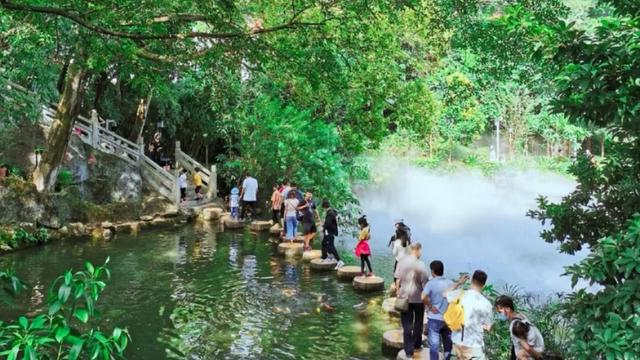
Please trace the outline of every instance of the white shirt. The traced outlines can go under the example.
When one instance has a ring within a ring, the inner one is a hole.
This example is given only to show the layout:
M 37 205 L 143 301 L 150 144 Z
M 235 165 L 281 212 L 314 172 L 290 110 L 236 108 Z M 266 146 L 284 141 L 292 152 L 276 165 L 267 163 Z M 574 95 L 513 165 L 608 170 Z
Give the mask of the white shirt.
M 520 314 L 516 314 L 516 317 L 527 323 L 529 323 L 530 327 L 527 337 L 527 343 L 537 352 L 542 353 L 544 350 L 544 340 L 540 331 L 532 324 L 528 320 L 525 316 Z M 510 322 L 509 327 L 512 343 L 514 346 L 514 350 L 516 355 L 523 349 L 520 343 L 521 340 L 513 335 L 513 325 L 517 319 L 515 319 Z M 535 360 L 530 356 L 526 358 L 529 360 Z
M 493 307 L 490 301 L 485 298 L 481 293 L 473 289 L 465 290 L 460 302 L 464 310 L 464 338 L 461 330 L 452 333 L 452 343 L 474 348 L 484 348 L 484 341 L 483 339 L 484 333 L 483 325 L 492 325 L 493 321 Z M 447 293 L 447 300 L 451 305 L 459 296 L 462 290 L 456 290 Z
M 230 207 L 239 207 L 239 195 L 237 194 L 234 194 L 230 195 Z
M 180 189 L 181 188 L 187 188 L 187 175 L 184 173 L 183 173 L 179 175 L 179 179 L 178 180 Z
M 285 217 L 295 217 L 297 213 L 297 208 L 299 204 L 299 200 L 296 198 L 292 198 L 290 199 L 286 199 L 284 203 L 285 205 Z
M 241 200 L 248 201 L 257 201 L 258 182 L 255 178 L 248 176 L 250 177 L 245 178 L 243 182 L 242 187 L 244 191 L 243 199 Z
M 403 258 L 409 254 L 409 246 L 403 247 L 402 244 L 402 240 L 398 239 L 394 241 L 392 252 L 396 260 L 396 261 L 400 262 Z

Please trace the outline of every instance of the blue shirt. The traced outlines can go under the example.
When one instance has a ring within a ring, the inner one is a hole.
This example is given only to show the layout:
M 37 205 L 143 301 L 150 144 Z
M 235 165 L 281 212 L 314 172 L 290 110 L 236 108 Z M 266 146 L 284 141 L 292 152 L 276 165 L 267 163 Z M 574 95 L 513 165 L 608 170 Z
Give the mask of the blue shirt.
M 437 309 L 439 313 L 432 313 L 430 308 L 428 310 L 427 319 L 443 320 L 443 315 L 448 307 L 448 301 L 442 294 L 453 286 L 454 282 L 440 276 L 437 276 L 427 282 L 423 292 L 429 298 L 431 305 Z

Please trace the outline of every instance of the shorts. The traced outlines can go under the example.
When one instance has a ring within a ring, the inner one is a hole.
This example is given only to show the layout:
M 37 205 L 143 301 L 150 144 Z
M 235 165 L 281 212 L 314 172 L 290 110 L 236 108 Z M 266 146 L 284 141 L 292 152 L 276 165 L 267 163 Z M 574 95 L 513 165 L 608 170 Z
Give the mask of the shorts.
M 196 186 L 195 188 L 195 192 L 196 194 L 200 194 L 201 192 L 202 186 Z
M 456 356 L 457 359 L 462 360 L 485 360 L 487 359 L 485 355 L 482 347 L 468 347 L 463 345 L 457 344 L 453 344 L 453 352 Z
M 314 222 L 306 222 L 304 223 L 303 224 L 303 233 L 306 235 L 310 234 L 314 234 L 317 232 L 317 228 Z

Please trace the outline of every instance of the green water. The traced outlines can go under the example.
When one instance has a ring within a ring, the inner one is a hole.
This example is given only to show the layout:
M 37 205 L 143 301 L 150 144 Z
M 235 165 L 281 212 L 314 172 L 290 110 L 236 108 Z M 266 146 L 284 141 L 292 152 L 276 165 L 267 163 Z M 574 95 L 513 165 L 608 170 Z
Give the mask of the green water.
M 126 352 L 129 359 L 381 359 L 380 351 L 382 331 L 399 326 L 380 311 L 383 294 L 359 294 L 354 292 L 350 283 L 337 281 L 333 272 L 322 274 L 312 272 L 302 260 L 287 260 L 277 254 L 277 242 L 265 235 L 257 235 L 246 232 L 224 232 L 196 225 L 161 231 L 143 233 L 137 236 L 120 236 L 110 241 L 69 240 L 0 257 L 0 267 L 14 266 L 21 278 L 31 286 L 20 305 L 5 306 L 0 311 L 0 320 L 9 320 L 21 313 L 32 314 L 42 309 L 48 285 L 57 275 L 70 268 L 80 268 L 85 259 L 101 264 L 107 256 L 111 257 L 112 279 L 98 305 L 103 314 L 97 321 L 99 325 L 109 329 L 115 325 L 128 327 L 134 341 Z M 389 281 L 392 260 L 388 257 L 375 257 L 373 267 Z M 348 241 L 339 245 L 346 253 L 352 244 Z M 322 303 L 332 306 L 334 311 L 327 311 Z

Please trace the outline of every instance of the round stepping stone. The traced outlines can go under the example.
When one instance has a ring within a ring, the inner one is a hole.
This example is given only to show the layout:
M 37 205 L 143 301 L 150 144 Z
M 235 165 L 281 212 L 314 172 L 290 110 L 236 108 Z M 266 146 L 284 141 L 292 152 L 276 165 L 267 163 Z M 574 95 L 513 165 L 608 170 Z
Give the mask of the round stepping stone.
M 204 210 L 203 208 L 201 215 L 203 219 L 209 221 L 213 220 L 217 220 L 222 215 L 223 211 L 221 208 L 205 208 Z
M 278 245 L 278 252 L 283 255 L 288 256 L 297 256 L 302 255 L 304 246 L 302 245 L 304 244 L 297 243 L 283 242 Z
M 267 221 L 253 221 L 250 225 L 250 230 L 255 231 L 264 231 L 269 230 L 271 226 L 271 222 Z
M 318 258 L 311 260 L 310 265 L 312 270 L 319 271 L 330 271 L 334 270 L 337 263 L 338 262 L 333 259 L 332 259 L 325 261 L 319 258 Z
M 403 349 L 403 329 L 395 329 L 393 330 L 389 330 L 383 333 L 382 346 L 382 351 L 383 355 L 390 357 L 397 356 L 398 352 Z
M 276 224 L 272 226 L 271 226 L 269 230 L 272 235 L 281 235 L 283 228 L 279 225 L 281 224 Z
M 397 354 L 396 359 L 397 360 L 419 359 L 420 360 L 430 360 L 429 349 L 424 347 L 419 351 L 415 352 L 413 357 L 411 358 L 406 357 L 405 352 L 406 351 L 402 350 Z M 433 359 L 436 360 L 444 359 L 443 353 L 439 353 L 439 359 Z
M 305 251 L 303 254 L 303 260 L 308 261 L 312 261 L 312 260 L 321 258 L 322 254 L 321 250 L 308 250 L 310 251 Z
M 389 297 L 383 301 L 382 306 L 383 311 L 391 316 L 399 317 L 400 313 L 395 309 L 395 305 L 396 297 Z
M 230 217 L 226 217 L 223 222 L 223 224 L 225 228 L 234 229 L 239 229 L 244 227 L 244 223 L 242 221 L 238 220 L 236 220 Z
M 355 290 L 365 292 L 370 292 L 384 290 L 384 279 L 380 277 L 376 276 L 372 276 L 368 277 L 364 276 L 358 276 L 353 279 L 353 286 Z
M 360 271 L 361 271 L 360 267 L 356 266 L 344 266 L 337 270 L 337 277 L 342 280 L 347 280 L 352 281 L 355 277 L 360 275 Z

